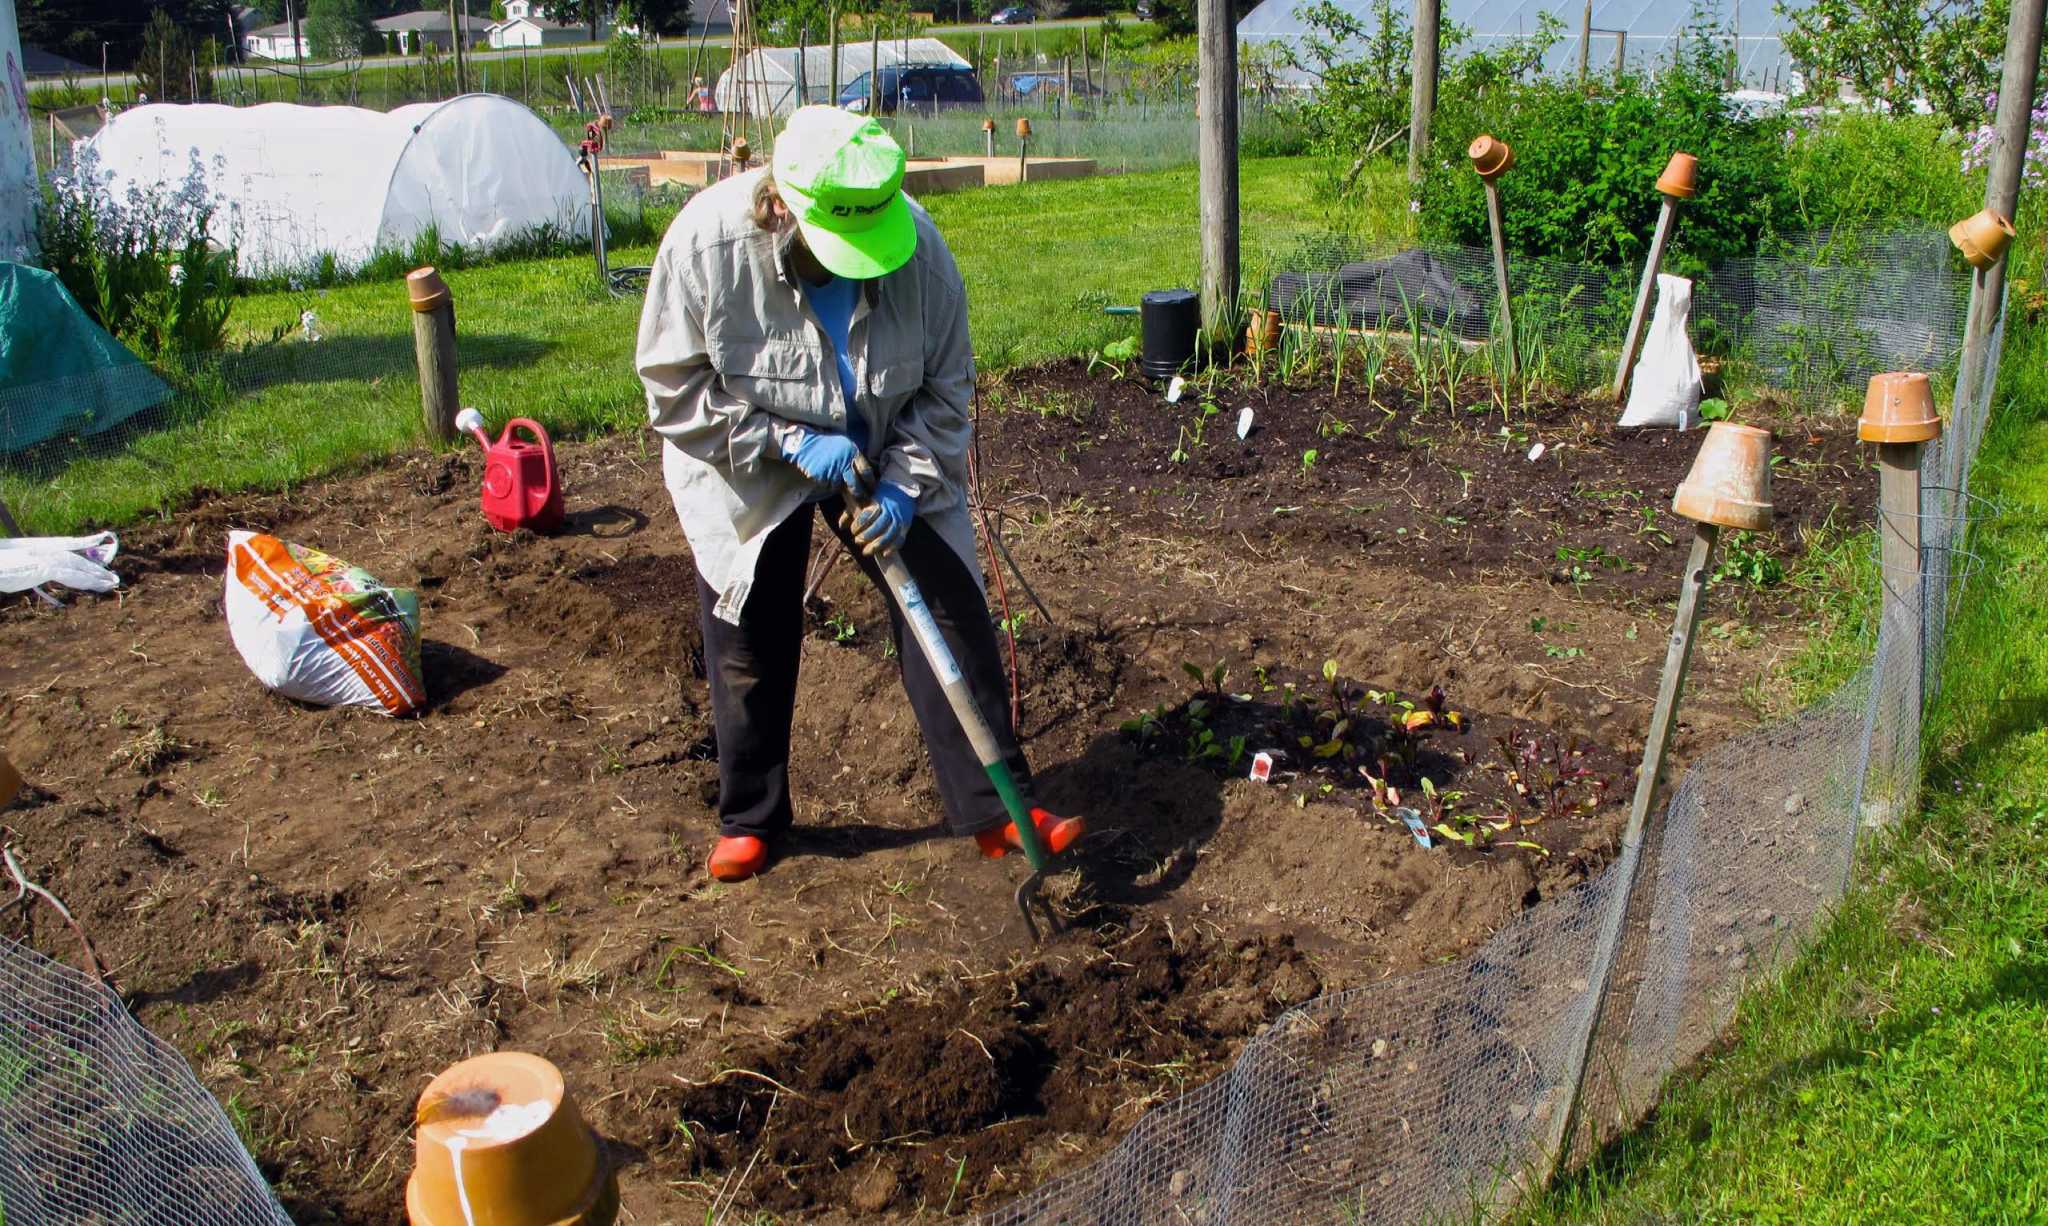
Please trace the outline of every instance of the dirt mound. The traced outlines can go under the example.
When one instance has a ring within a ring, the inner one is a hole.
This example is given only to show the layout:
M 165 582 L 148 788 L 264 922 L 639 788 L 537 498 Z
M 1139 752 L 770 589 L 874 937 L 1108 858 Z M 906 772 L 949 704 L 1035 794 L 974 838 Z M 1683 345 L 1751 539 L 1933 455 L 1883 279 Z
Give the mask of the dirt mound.
M 1206 937 L 1173 938 L 1150 927 L 1119 942 L 1098 941 L 1075 961 L 1034 963 L 1017 974 L 940 989 L 922 1002 L 825 1016 L 782 1040 L 731 1051 L 726 1071 L 664 1104 L 689 1132 L 699 1165 L 714 1171 L 743 1172 L 757 1154 L 801 1179 L 753 1177 L 737 1193 L 740 1202 L 788 1214 L 850 1204 L 866 1214 L 920 1206 L 962 1212 L 1019 1187 L 1017 1173 L 1049 1137 L 1076 1137 L 1066 1163 L 1102 1148 L 1102 1139 L 1127 1127 L 1137 1110 L 1216 1071 L 1264 1022 L 1321 991 L 1320 979 L 1287 937 L 1222 942 Z

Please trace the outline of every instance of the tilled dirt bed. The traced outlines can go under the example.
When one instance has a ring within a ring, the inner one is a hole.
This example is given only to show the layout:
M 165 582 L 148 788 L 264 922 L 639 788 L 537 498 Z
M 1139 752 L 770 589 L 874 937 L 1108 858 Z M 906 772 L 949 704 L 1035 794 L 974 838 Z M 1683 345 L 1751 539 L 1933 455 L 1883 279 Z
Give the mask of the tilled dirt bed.
M 559 1063 L 621 1167 L 627 1221 L 701 1222 L 712 1204 L 789 1220 L 905 1219 L 979 1212 L 1102 1155 L 1148 1107 L 1213 1076 L 1266 1022 L 1303 1000 L 1460 955 L 1541 896 L 1570 889 L 1607 860 L 1623 818 L 1688 531 L 1664 511 L 1698 438 L 1611 432 L 1612 407 L 1553 404 L 1519 412 L 1385 406 L 1327 389 L 1225 393 L 1191 445 L 1203 408 L 1064 365 L 1013 374 L 986 390 L 981 449 L 988 504 L 1050 622 L 1009 577 L 1028 748 L 1044 803 L 1092 823 L 1053 889 L 1074 927 L 1036 950 L 1023 943 L 1010 900 L 1021 858 L 990 864 L 946 835 L 878 601 L 848 565 L 832 573 L 805 645 L 793 767 L 801 827 L 768 873 L 734 888 L 705 876 L 715 775 L 691 566 L 648 437 L 564 446 L 571 527 L 557 538 L 494 534 L 477 515 L 474 453 L 424 454 L 282 494 L 210 498 L 125 534 L 122 593 L 53 609 L 20 599 L 0 610 L 0 741 L 35 787 L 3 820 L 29 867 L 80 915 L 142 1021 L 178 1047 L 235 1115 L 298 1222 L 386 1223 L 399 1216 L 415 1096 L 439 1068 L 495 1046 L 537 1050 Z M 225 532 L 239 526 L 319 547 L 422 594 L 429 710 L 405 720 L 298 705 L 265 692 L 234 656 L 221 614 Z M 1731 577 L 1715 586 L 1678 747 L 1682 758 L 1754 721 L 1752 686 L 1802 633 L 1795 596 Z M 1820 523 L 1866 514 L 1869 488 L 1848 422 L 1776 419 L 1780 529 L 1746 546 L 1793 568 Z M 1390 789 L 1442 827 L 1427 850 L 1387 813 Z M 68 959 L 70 934 L 35 912 L 28 939 Z M 1260 749 L 1279 755 L 1272 783 L 1244 777 Z

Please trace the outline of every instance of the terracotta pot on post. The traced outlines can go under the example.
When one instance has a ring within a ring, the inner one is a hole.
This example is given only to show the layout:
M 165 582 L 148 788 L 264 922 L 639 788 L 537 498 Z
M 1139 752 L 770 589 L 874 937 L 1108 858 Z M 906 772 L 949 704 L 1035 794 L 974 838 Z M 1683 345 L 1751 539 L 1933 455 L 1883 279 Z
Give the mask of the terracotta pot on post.
M 1696 194 L 1697 160 L 1693 155 L 1682 152 L 1675 152 L 1656 181 L 1656 189 L 1664 195 L 1681 199 L 1691 199 Z
M 1484 180 L 1492 180 L 1514 166 L 1514 155 L 1511 145 L 1488 134 L 1482 134 L 1474 139 L 1468 147 L 1468 155 L 1476 172 Z
M 1934 439 L 1941 433 L 1942 423 L 1934 405 L 1928 375 L 1916 372 L 1891 372 L 1873 376 L 1869 384 L 1864 409 L 1859 422 L 1858 433 L 1861 441 L 1885 444 L 1921 443 Z
M 2010 221 L 1992 209 L 1986 208 L 1952 226 L 1949 231 L 1950 240 L 1974 269 L 1989 269 L 2002 257 L 2016 233 Z
M 618 1212 L 618 1187 L 593 1131 L 582 1120 L 557 1068 L 541 1057 L 521 1052 L 496 1052 L 463 1061 L 437 1076 L 421 1095 L 417 1112 L 416 1166 L 405 1191 L 410 1226 L 610 1226 Z
M 1767 430 L 1718 421 L 1710 427 L 1688 475 L 1675 492 L 1673 511 L 1696 522 L 1743 530 L 1768 529 L 1772 519 L 1770 460 L 1770 434 Z
M 985 118 L 982 127 L 984 138 L 985 157 L 992 159 L 995 155 L 995 134 L 996 126 L 992 118 Z

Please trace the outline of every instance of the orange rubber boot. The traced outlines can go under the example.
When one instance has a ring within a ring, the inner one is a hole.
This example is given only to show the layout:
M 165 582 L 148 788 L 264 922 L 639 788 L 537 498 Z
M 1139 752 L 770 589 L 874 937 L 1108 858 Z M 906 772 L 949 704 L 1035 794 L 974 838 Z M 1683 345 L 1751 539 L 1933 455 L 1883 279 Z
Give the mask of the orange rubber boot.
M 751 836 L 721 836 L 708 861 L 709 873 L 716 879 L 723 882 L 738 882 L 747 880 L 761 871 L 768 859 L 768 848 L 762 839 Z
M 1030 811 L 1034 827 L 1050 854 L 1057 855 L 1063 852 L 1086 831 L 1083 818 L 1059 818 L 1042 808 L 1034 808 Z M 1021 837 L 1013 821 L 1003 826 L 977 833 L 975 837 L 983 856 L 990 859 L 1002 858 L 1012 850 L 1022 851 Z

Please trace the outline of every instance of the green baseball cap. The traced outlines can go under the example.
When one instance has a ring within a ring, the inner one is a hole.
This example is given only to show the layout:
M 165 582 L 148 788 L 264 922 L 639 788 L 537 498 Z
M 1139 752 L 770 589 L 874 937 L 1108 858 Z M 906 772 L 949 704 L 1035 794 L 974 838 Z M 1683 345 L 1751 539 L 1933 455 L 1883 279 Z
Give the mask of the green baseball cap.
M 832 106 L 810 105 L 796 109 L 775 142 L 771 169 L 782 200 L 796 220 L 804 240 L 821 265 L 837 276 L 863 280 L 883 276 L 904 265 L 914 253 L 917 239 L 914 219 L 901 189 L 906 153 L 876 121 Z

